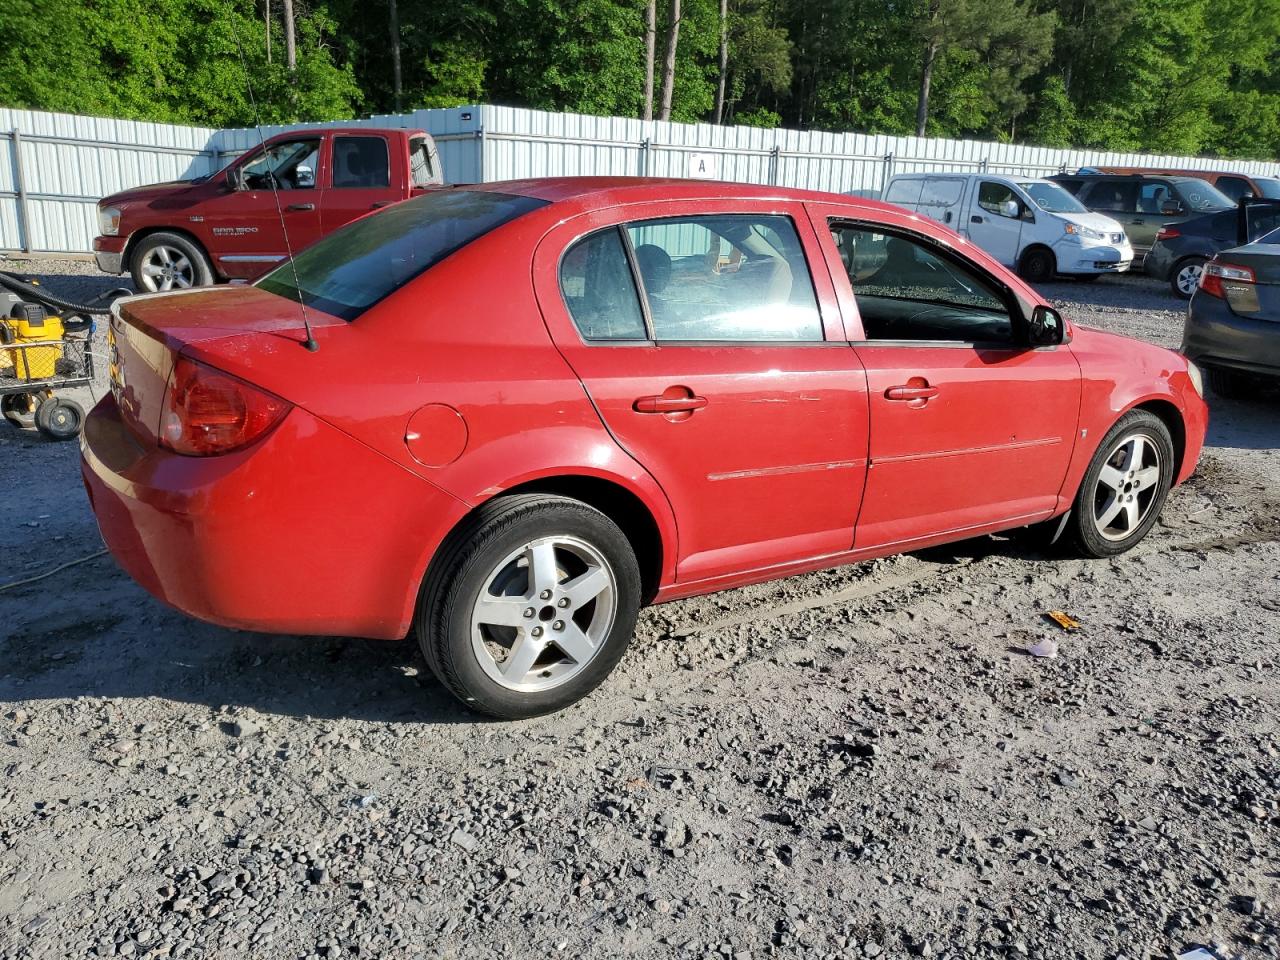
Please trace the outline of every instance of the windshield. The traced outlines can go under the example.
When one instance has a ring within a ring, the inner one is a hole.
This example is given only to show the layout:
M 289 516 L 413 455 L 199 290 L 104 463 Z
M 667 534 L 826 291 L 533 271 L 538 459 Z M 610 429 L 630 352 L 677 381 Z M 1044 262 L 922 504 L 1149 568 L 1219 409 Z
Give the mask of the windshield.
M 1041 181 L 1030 181 L 1017 184 L 1042 210 L 1052 213 L 1084 213 L 1088 210 L 1073 196 L 1066 190 L 1057 184 Z
M 1206 181 L 1189 178 L 1177 182 L 1178 189 L 1191 209 L 1197 212 L 1211 212 L 1236 207 L 1235 203 L 1215 187 Z
M 261 288 L 350 321 L 435 264 L 481 236 L 527 212 L 546 205 L 544 200 L 485 191 L 443 190 L 396 204 L 380 213 L 363 218 L 323 238 L 258 281 Z
M 1253 181 L 1258 191 L 1260 196 L 1269 199 L 1280 199 L 1280 181 L 1274 178 L 1262 177 L 1254 177 Z

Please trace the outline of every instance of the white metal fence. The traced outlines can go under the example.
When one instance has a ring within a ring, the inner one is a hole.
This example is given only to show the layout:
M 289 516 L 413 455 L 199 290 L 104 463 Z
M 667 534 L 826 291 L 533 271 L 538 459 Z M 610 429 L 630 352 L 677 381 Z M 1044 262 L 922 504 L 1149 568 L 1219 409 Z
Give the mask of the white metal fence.
M 1276 162 L 1129 154 L 971 141 L 714 126 L 579 115 L 481 105 L 374 117 L 342 124 L 426 129 L 437 141 L 447 181 L 468 182 L 571 175 L 706 176 L 721 179 L 834 191 L 879 191 L 892 173 L 944 170 L 1043 176 L 1084 166 L 1137 166 L 1227 170 L 1274 176 L 1280 169 Z M 101 197 L 132 186 L 211 173 L 260 140 L 257 129 L 222 130 L 0 109 L 0 250 L 86 252 L 96 231 L 95 202 Z M 267 136 L 290 127 L 272 127 L 261 132 Z

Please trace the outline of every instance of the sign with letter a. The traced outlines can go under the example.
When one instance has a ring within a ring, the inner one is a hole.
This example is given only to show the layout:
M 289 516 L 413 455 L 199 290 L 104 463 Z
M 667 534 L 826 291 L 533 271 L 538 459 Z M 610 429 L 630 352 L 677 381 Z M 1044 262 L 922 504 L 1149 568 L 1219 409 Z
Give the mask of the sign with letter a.
M 718 175 L 717 166 L 717 155 L 709 153 L 694 153 L 690 155 L 689 177 L 697 179 L 717 179 Z

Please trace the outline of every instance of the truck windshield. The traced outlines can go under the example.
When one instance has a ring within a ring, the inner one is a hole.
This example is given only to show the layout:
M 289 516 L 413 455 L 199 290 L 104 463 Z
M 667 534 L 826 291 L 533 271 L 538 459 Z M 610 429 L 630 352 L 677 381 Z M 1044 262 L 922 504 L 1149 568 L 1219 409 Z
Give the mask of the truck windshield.
M 530 211 L 546 205 L 544 200 L 485 191 L 443 190 L 396 204 L 380 213 L 363 218 L 323 238 L 258 281 L 258 287 L 350 321 L 435 264 L 486 233 Z
M 1088 210 L 1069 192 L 1057 184 L 1039 181 L 1029 181 L 1018 184 L 1042 210 L 1052 213 L 1084 213 Z
M 1280 199 L 1280 181 L 1274 178 L 1264 177 L 1254 177 L 1253 181 L 1258 191 L 1260 196 L 1269 199 Z

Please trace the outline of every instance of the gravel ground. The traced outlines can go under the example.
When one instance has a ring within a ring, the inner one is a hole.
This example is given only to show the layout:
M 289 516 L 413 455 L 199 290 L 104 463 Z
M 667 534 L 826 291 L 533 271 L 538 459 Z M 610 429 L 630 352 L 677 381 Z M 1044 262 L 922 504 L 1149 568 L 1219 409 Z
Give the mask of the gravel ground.
M 620 670 L 591 699 L 559 715 L 511 725 L 476 721 L 436 685 L 411 644 L 252 635 L 195 623 L 153 601 L 103 557 L 0 595 L 0 957 L 541 957 L 856 958 L 895 957 L 1170 958 L 1203 944 L 1219 957 L 1280 957 L 1280 683 L 1280 434 L 1275 405 L 1214 401 L 1210 442 L 1195 478 L 1172 495 L 1161 522 L 1140 549 L 1113 561 L 1079 561 L 1043 551 L 1024 537 L 993 537 L 648 609 Z M 0 554 L 7 583 L 102 549 L 76 473 L 76 448 L 0 426 Z M 1182 304 L 1140 277 L 1045 287 L 1074 319 L 1170 345 L 1179 341 Z M 80 295 L 105 278 L 52 275 L 50 289 Z M 1061 643 L 1056 659 L 1029 658 L 1026 645 L 1050 636 Z M 1065 609 L 1083 626 L 1065 634 L 1044 614 Z

